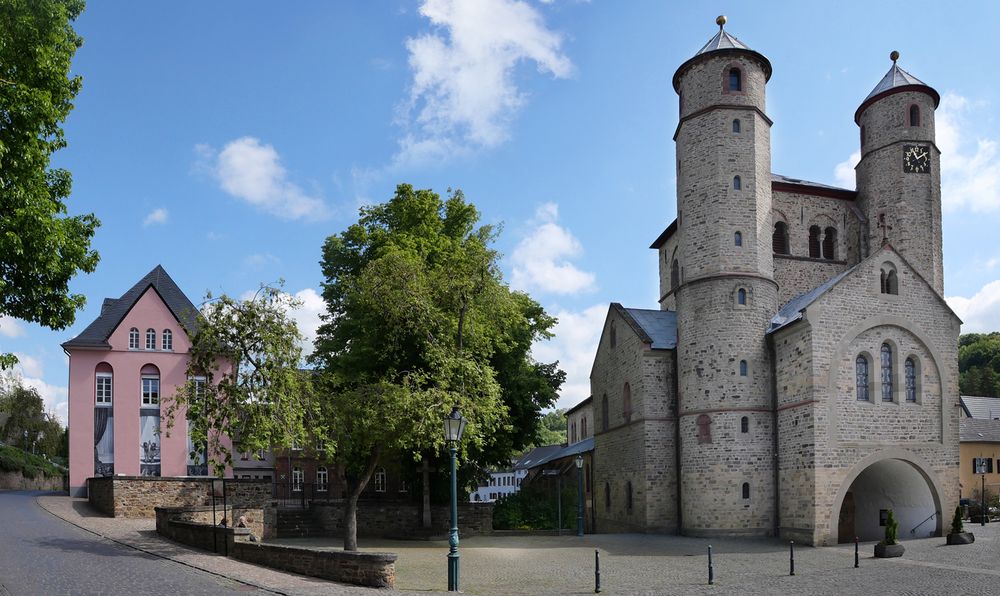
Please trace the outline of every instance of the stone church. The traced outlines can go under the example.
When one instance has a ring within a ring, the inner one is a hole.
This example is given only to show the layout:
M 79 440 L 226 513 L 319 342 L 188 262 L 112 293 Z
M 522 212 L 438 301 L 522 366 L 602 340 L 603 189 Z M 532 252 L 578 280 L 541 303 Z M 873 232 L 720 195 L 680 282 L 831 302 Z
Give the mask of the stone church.
M 725 17 L 718 18 L 719 32 L 672 75 L 681 111 L 676 132 L 677 217 L 650 246 L 659 252 L 660 310 L 610 306 L 590 376 L 596 428 L 592 510 L 597 532 L 674 532 L 694 536 L 775 535 L 811 544 L 880 539 L 887 510 L 893 509 L 901 539 L 937 535 L 946 530 L 959 497 L 959 411 L 957 343 L 961 322 L 943 299 L 940 152 L 935 142 L 935 114 L 940 94 L 896 64 L 900 55 L 893 51 L 890 71 L 859 104 L 853 118 L 859 129 L 861 159 L 856 168 L 857 190 L 837 188 L 772 173 L 770 131 L 764 93 L 773 69 L 768 59 L 724 30 Z

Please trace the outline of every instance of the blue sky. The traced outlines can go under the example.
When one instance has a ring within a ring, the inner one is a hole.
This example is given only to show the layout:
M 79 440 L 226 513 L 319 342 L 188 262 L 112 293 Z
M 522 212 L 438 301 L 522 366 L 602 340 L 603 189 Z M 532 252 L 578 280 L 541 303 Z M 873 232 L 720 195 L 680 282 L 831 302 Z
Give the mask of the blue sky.
M 207 291 L 239 295 L 281 277 L 306 306 L 296 315 L 308 335 L 319 321 L 320 244 L 355 220 L 359 205 L 387 200 L 399 181 L 440 191 L 460 187 L 488 222 L 504 224 L 499 244 L 508 281 L 528 291 L 560 320 L 556 339 L 535 348 L 540 360 L 560 359 L 569 375 L 559 406 L 568 406 L 587 396 L 589 372 L 601 323 L 611 300 L 633 307 L 657 308 L 656 256 L 647 246 L 675 216 L 674 145 L 678 103 L 670 81 L 675 69 L 716 33 L 715 16 L 728 14 L 727 30 L 770 59 L 775 70 L 766 93 L 772 128 L 772 171 L 852 188 L 859 131 L 852 121 L 854 110 L 890 67 L 889 51 L 901 51 L 900 65 L 941 92 L 937 136 L 942 154 L 946 294 L 970 331 L 1000 329 L 1000 246 L 990 241 L 1000 221 L 1000 125 L 995 117 L 1000 95 L 987 2 L 733 2 L 442 0 L 277 3 L 254 1 L 130 3 L 92 1 L 76 25 L 85 42 L 73 65 L 85 83 L 65 128 L 69 145 L 54 160 L 74 173 L 71 213 L 95 212 L 103 222 L 94 243 L 102 258 L 96 273 L 74 279 L 72 289 L 89 297 L 72 328 L 58 332 L 0 318 L 0 349 L 21 355 L 20 374 L 43 393 L 50 408 L 65 418 L 67 363 L 60 346 L 96 317 L 103 297 L 117 297 L 159 262 L 197 304 Z

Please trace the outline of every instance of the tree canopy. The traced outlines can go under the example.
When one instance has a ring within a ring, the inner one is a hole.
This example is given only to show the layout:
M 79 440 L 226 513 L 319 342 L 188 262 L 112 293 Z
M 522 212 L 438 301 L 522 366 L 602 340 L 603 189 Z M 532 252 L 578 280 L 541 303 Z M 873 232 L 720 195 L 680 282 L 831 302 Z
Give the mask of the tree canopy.
M 83 0 L 0 0 L 0 202 L 4 206 L 0 211 L 0 313 L 60 330 L 73 323 L 76 311 L 85 305 L 84 295 L 69 293 L 68 282 L 78 271 L 93 272 L 99 257 L 89 246 L 99 222 L 93 214 L 69 216 L 65 202 L 71 191 L 71 174 L 64 169 L 50 167 L 51 154 L 66 146 L 62 125 L 73 107 L 73 100 L 83 84 L 80 76 L 70 76 L 71 60 L 82 41 L 71 25 L 84 8 Z M 17 360 L 10 354 L 0 354 L 0 368 L 12 365 Z
M 565 376 L 554 364 L 536 364 L 528 354 L 535 339 L 548 337 L 555 320 L 527 295 L 509 290 L 501 276 L 498 253 L 491 247 L 497 232 L 489 225 L 478 226 L 479 212 L 456 190 L 445 197 L 401 183 L 390 201 L 362 209 L 358 222 L 326 240 L 321 261 L 327 310 L 312 359 L 322 386 L 324 431 L 316 434 L 326 437 L 344 465 L 349 492 L 349 524 L 359 495 L 383 453 L 422 455 L 438 452 L 443 445 L 442 420 L 455 404 L 470 422 L 460 447 L 464 458 L 486 464 L 503 462 L 533 439 L 538 430 L 537 413 L 552 403 Z M 356 548 L 349 529 L 344 548 Z
M 959 342 L 959 358 L 960 392 L 965 395 L 1000 397 L 1000 331 L 985 334 L 973 333 L 961 335 Z
M 45 411 L 43 399 L 36 389 L 25 385 L 19 377 L 12 376 L 8 374 L 0 378 L 0 440 L 9 444 L 17 446 L 26 451 L 32 451 L 52 457 L 61 457 L 66 455 L 64 437 L 66 431 L 54 415 Z

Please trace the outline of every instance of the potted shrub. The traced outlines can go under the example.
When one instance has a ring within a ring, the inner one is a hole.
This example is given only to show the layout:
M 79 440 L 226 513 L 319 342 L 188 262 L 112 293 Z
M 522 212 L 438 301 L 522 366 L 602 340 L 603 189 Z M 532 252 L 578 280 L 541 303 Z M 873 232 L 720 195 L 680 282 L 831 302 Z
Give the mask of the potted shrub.
M 889 508 L 885 528 L 885 535 L 884 539 L 875 545 L 875 556 L 879 558 L 886 558 L 899 557 L 904 553 L 904 549 L 903 545 L 899 544 L 897 539 L 898 523 L 894 517 L 893 510 Z
M 947 536 L 947 544 L 951 545 L 968 544 L 973 543 L 975 539 L 973 533 L 964 531 L 961 506 L 957 506 L 953 518 L 950 532 Z

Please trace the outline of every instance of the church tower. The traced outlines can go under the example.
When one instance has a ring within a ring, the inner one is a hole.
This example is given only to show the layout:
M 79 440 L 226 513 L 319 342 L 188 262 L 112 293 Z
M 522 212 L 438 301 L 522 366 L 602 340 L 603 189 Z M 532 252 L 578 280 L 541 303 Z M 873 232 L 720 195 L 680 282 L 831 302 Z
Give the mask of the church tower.
M 777 286 L 773 278 L 771 223 L 772 215 L 770 129 L 772 123 L 765 113 L 765 86 L 772 72 L 769 60 L 724 30 L 726 18 L 718 17 L 719 32 L 673 75 L 673 84 L 680 97 L 680 118 L 676 134 L 679 285 L 677 289 L 677 376 L 680 453 L 681 531 L 687 535 L 765 535 L 774 531 L 774 478 L 772 365 L 764 334 L 777 308 Z
M 875 252 L 884 241 L 891 244 L 926 280 L 939 294 L 943 295 L 940 152 L 935 143 L 935 111 L 940 101 L 939 93 L 898 66 L 899 53 L 894 51 L 890 55 L 894 65 L 857 109 L 854 120 L 860 127 L 861 159 L 856 168 L 858 204 L 867 218 L 867 253 Z

